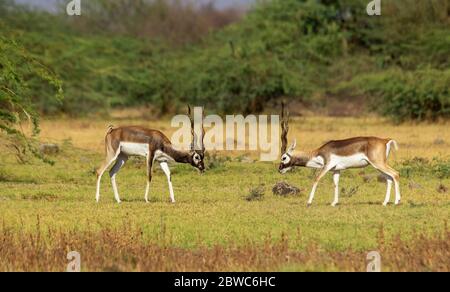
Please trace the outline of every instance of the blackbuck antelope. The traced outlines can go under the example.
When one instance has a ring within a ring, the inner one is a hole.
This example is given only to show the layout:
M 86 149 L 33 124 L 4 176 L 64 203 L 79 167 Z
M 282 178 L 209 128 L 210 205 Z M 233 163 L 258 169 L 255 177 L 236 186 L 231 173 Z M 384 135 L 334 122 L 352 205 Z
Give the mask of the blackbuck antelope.
M 287 149 L 288 142 L 287 138 L 289 129 L 289 113 L 286 112 L 283 103 L 281 121 L 282 133 L 281 137 L 282 143 L 282 152 L 281 163 L 278 170 L 283 174 L 295 167 L 303 167 L 320 169 L 312 188 L 308 202 L 308 207 L 312 204 L 319 182 L 328 172 L 332 171 L 335 189 L 334 200 L 331 206 L 335 207 L 339 202 L 339 187 L 340 171 L 353 168 L 364 168 L 371 165 L 382 173 L 387 178 L 387 190 L 385 200 L 383 204 L 386 207 L 390 200 L 392 184 L 394 183 L 395 187 L 395 204 L 398 205 L 401 199 L 399 180 L 399 173 L 388 165 L 387 161 L 393 145 L 396 151 L 398 148 L 396 141 L 389 139 L 384 139 L 373 137 L 358 137 L 345 140 L 331 141 L 317 149 L 310 152 L 300 152 L 294 155 L 294 151 L 296 147 L 296 141 Z
M 197 144 L 197 136 L 194 129 L 194 123 L 189 106 L 189 115 L 191 122 L 191 126 L 192 142 L 190 151 L 180 151 L 175 149 L 168 138 L 162 132 L 141 127 L 135 126 L 114 128 L 112 125 L 108 128 L 105 139 L 106 157 L 105 161 L 97 171 L 97 186 L 96 199 L 99 203 L 100 195 L 100 189 L 101 179 L 105 171 L 115 162 L 109 173 L 116 201 L 121 204 L 121 202 L 116 182 L 116 176 L 119 171 L 127 161 L 130 156 L 141 156 L 146 158 L 148 179 L 145 194 L 145 202 L 149 202 L 148 198 L 152 176 L 152 167 L 155 163 L 159 163 L 162 170 L 167 177 L 168 181 L 171 202 L 175 203 L 174 193 L 171 179 L 171 175 L 168 163 L 173 162 L 184 163 L 189 164 L 203 172 L 205 171 L 204 161 L 205 153 L 205 149 L 203 141 L 205 132 L 202 121 L 202 129 L 201 148 Z

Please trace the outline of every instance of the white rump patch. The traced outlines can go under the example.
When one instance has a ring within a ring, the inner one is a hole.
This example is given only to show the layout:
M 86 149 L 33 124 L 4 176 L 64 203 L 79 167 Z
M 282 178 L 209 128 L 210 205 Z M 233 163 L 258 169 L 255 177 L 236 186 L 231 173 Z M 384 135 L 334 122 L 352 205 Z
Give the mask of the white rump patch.
M 363 168 L 368 166 L 369 164 L 369 160 L 365 154 L 361 153 L 349 156 L 343 156 L 331 155 L 331 164 L 335 166 L 335 170 L 344 170 L 350 168 Z
M 141 143 L 121 142 L 120 145 L 121 152 L 129 156 L 140 156 L 147 157 L 149 153 L 149 145 L 147 144 Z

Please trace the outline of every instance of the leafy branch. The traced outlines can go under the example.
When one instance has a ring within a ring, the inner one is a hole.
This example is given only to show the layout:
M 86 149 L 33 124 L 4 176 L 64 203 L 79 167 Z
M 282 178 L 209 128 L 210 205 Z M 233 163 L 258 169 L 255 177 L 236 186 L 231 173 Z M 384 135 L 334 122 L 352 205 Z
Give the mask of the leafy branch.
M 0 132 L 4 133 L 11 139 L 18 153 L 24 154 L 28 151 L 38 158 L 48 163 L 53 163 L 41 155 L 36 144 L 36 138 L 40 131 L 39 126 L 39 114 L 35 108 L 35 99 L 33 102 L 33 88 L 29 83 L 39 81 L 41 85 L 49 88 L 51 93 L 47 96 L 40 98 L 51 99 L 60 102 L 63 97 L 62 83 L 53 72 L 45 66 L 30 56 L 25 49 L 14 41 L 0 36 Z M 30 122 L 32 130 L 32 136 L 28 138 L 22 128 L 23 122 Z

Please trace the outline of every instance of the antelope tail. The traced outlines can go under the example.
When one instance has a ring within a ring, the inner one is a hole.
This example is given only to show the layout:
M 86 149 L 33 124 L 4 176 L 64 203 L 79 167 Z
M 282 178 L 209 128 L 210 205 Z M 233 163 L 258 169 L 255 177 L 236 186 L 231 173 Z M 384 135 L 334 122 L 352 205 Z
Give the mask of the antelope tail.
M 397 151 L 399 150 L 398 143 L 394 140 L 390 140 L 386 145 L 386 158 L 389 158 L 390 153 L 392 148 L 392 146 L 394 146 L 394 150 Z
M 109 125 L 107 129 L 106 135 L 110 134 L 114 129 L 114 126 L 113 125 Z

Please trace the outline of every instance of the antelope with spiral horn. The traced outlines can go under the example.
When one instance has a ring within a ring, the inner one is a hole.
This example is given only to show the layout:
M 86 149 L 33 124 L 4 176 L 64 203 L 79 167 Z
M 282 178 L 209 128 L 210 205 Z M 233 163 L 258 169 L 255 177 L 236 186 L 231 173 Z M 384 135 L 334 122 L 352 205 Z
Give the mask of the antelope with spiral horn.
M 148 204 L 148 199 L 152 177 L 152 168 L 154 164 L 158 163 L 167 177 L 171 202 L 175 204 L 175 198 L 172 183 L 171 173 L 169 167 L 169 162 L 173 162 L 189 164 L 196 168 L 203 173 L 205 170 L 204 162 L 205 154 L 205 149 L 203 141 L 205 134 L 203 124 L 204 116 L 202 119 L 202 130 L 201 147 L 197 147 L 197 138 L 194 128 L 194 120 L 191 114 L 191 108 L 187 107 L 191 125 L 192 143 L 189 151 L 182 151 L 175 149 L 171 142 L 162 132 L 137 126 L 120 127 L 116 128 L 110 126 L 107 131 L 105 139 L 106 157 L 105 161 L 97 171 L 97 184 L 96 201 L 99 202 L 100 198 L 100 189 L 101 179 L 105 171 L 115 162 L 109 173 L 116 201 L 121 204 L 119 193 L 116 182 L 116 175 L 128 160 L 130 156 L 140 156 L 146 158 L 147 170 L 147 184 L 145 192 L 145 200 Z
M 289 113 L 285 111 L 285 106 L 283 102 L 282 106 L 281 121 L 282 132 L 281 137 L 282 143 L 281 154 L 282 152 L 281 162 L 279 166 L 279 172 L 283 174 L 295 167 L 303 167 L 319 169 L 319 172 L 314 182 L 307 205 L 311 206 L 320 180 L 330 171 L 333 173 L 333 179 L 335 188 L 333 206 L 334 208 L 339 202 L 339 182 L 341 171 L 353 168 L 364 168 L 370 165 L 382 173 L 385 177 L 387 181 L 387 189 L 385 199 L 383 205 L 386 207 L 390 200 L 392 186 L 394 183 L 395 191 L 395 204 L 398 205 L 401 201 L 399 173 L 387 164 L 392 147 L 398 150 L 398 145 L 396 141 L 391 139 L 385 139 L 374 137 L 357 137 L 344 140 L 330 141 L 319 148 L 309 152 L 304 152 L 294 153 L 297 144 L 295 140 L 288 149 Z

